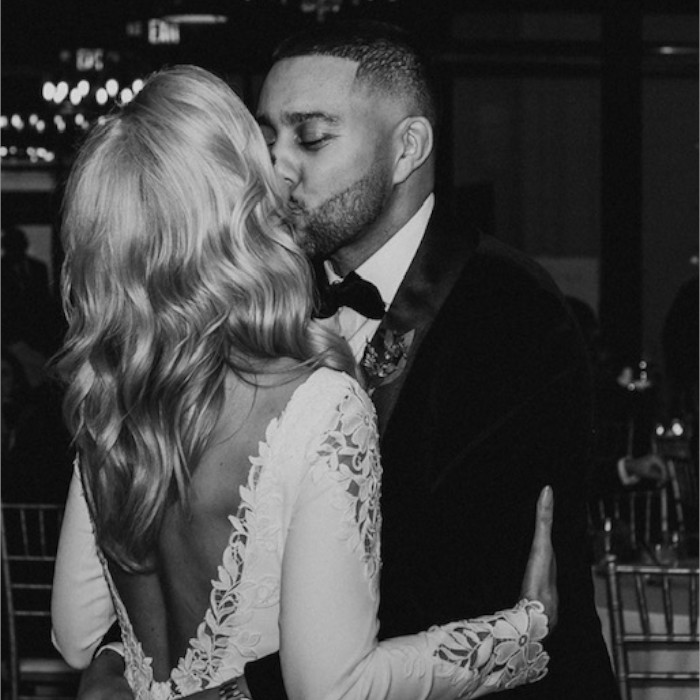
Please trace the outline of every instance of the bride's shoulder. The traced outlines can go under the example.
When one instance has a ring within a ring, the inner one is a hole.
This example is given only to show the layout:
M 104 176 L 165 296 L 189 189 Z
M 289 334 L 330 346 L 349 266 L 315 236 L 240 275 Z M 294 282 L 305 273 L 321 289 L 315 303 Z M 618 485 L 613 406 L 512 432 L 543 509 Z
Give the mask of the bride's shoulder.
M 302 386 L 309 394 L 322 394 L 327 397 L 328 402 L 338 401 L 349 395 L 357 396 L 363 400 L 368 397 L 357 379 L 342 371 L 326 367 L 320 367 L 313 371 L 306 380 Z
M 337 421 L 352 416 L 366 416 L 369 421 L 376 412 L 370 398 L 357 380 L 344 372 L 325 367 L 313 371 L 302 385 L 298 387 L 289 405 L 287 412 L 291 422 L 297 421 L 322 431 L 327 429 L 329 425 L 337 425 Z

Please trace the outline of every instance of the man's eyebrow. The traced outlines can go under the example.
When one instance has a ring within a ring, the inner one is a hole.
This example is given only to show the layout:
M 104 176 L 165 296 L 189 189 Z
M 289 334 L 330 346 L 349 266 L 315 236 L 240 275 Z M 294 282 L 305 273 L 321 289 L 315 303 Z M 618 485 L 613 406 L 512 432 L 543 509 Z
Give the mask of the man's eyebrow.
M 283 112 L 280 120 L 283 125 L 293 127 L 308 121 L 317 120 L 333 125 L 340 122 L 340 117 L 336 115 L 321 111 L 311 111 L 307 112 Z M 273 126 L 268 116 L 263 113 L 259 113 L 256 117 L 259 124 L 266 126 Z

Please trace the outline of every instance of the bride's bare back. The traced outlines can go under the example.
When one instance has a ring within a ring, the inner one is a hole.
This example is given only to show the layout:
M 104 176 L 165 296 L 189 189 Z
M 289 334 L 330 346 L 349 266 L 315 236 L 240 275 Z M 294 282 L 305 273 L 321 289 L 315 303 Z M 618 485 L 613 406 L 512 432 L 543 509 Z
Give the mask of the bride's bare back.
M 137 697 L 181 697 L 211 688 L 241 674 L 247 662 L 278 651 L 289 698 L 325 700 L 330 697 L 440 700 L 470 694 L 482 685 L 496 689 L 531 682 L 544 674 L 548 658 L 540 643 L 548 628 L 543 602 L 554 588 L 555 570 L 551 546 L 551 496 L 539 499 L 537 528 L 521 600 L 514 608 L 473 620 L 455 621 L 415 635 L 377 642 L 381 519 L 379 504 L 381 476 L 375 413 L 368 396 L 350 376 L 322 367 L 302 382 L 301 376 L 285 385 L 269 383 L 249 395 L 235 382 L 219 426 L 233 424 L 232 429 L 219 431 L 209 453 L 195 471 L 191 518 L 173 510 L 167 515 L 159 548 L 161 566 L 151 576 L 133 577 L 115 599 L 126 651 L 126 676 Z M 229 482 L 246 487 L 238 494 Z
M 178 503 L 168 508 L 160 530 L 158 559 L 154 573 L 135 575 L 113 572 L 116 583 L 137 635 L 147 655 L 153 658 L 155 680 L 165 680 L 186 649 L 208 609 L 212 587 L 231 533 L 230 515 L 236 515 L 240 502 L 240 487 L 246 484 L 251 466 L 250 457 L 256 455 L 270 421 L 281 414 L 295 390 L 308 376 L 308 372 L 289 368 L 291 361 L 279 360 L 269 367 L 273 372 L 246 381 L 232 373 L 227 377 L 225 403 L 209 448 L 193 472 L 189 490 L 189 504 L 185 509 Z

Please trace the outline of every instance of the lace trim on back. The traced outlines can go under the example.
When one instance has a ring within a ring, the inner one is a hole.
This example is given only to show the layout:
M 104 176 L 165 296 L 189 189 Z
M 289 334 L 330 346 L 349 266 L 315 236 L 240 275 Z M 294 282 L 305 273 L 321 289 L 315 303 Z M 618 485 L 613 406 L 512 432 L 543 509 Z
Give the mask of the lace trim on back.
M 269 422 L 257 457 L 250 457 L 251 467 L 246 485 L 240 488 L 241 501 L 236 515 L 229 517 L 232 530 L 211 590 L 209 607 L 185 653 L 167 681 L 154 681 L 151 659 L 146 656 L 129 620 L 128 615 L 103 559 L 103 567 L 113 596 L 125 646 L 126 676 L 137 700 L 167 700 L 188 695 L 220 683 L 225 679 L 242 673 L 243 668 L 226 667 L 223 679 L 220 675 L 231 647 L 235 647 L 241 659 L 256 658 L 255 648 L 261 637 L 247 626 L 255 607 L 271 605 L 279 601 L 279 576 L 265 576 L 243 585 L 244 562 L 248 572 L 253 562 L 246 560 L 246 549 L 254 531 L 256 543 L 266 549 L 281 549 L 281 497 L 271 457 L 272 447 L 283 427 L 292 435 L 298 421 L 308 421 L 306 412 L 292 412 L 289 408 L 303 396 L 309 406 L 316 395 L 327 396 L 332 387 L 313 378 L 329 375 L 320 369 L 295 391 L 281 415 Z M 381 475 L 375 432 L 371 429 L 376 420 L 373 405 L 359 394 L 357 383 L 345 376 L 332 373 L 347 394 L 335 408 L 337 420 L 334 428 L 325 433 L 316 459 L 319 479 L 321 473 L 330 474 L 344 487 L 335 501 L 344 512 L 342 538 L 361 556 L 374 596 L 378 595 L 378 574 L 380 566 L 380 544 L 379 484 Z
M 128 615 L 109 573 L 106 561 L 102 558 L 103 566 L 114 601 L 125 647 L 126 677 L 137 700 L 164 700 L 181 697 L 204 689 L 217 682 L 216 675 L 230 647 L 235 645 L 242 658 L 255 658 L 254 647 L 259 643 L 259 635 L 247 631 L 244 624 L 256 603 L 270 604 L 270 597 L 279 597 L 279 586 L 266 581 L 268 588 L 267 600 L 263 602 L 251 586 L 241 587 L 246 548 L 250 533 L 250 519 L 255 512 L 257 504 L 264 496 L 257 488 L 261 473 L 267 462 L 270 450 L 269 446 L 278 429 L 279 419 L 273 419 L 267 427 L 265 441 L 260 443 L 258 457 L 250 457 L 251 465 L 246 486 L 241 487 L 241 499 L 236 516 L 229 516 L 232 530 L 218 570 L 218 578 L 212 581 L 209 607 L 185 653 L 167 681 L 155 681 L 153 677 L 152 658 L 146 656 L 129 620 Z

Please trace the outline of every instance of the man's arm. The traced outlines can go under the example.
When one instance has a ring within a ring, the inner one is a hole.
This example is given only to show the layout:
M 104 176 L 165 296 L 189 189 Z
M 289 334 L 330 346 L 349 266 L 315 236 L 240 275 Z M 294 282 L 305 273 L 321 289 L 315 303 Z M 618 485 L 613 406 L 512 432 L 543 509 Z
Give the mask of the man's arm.
M 253 700 L 288 700 L 283 681 L 279 654 L 275 653 L 248 663 L 244 669 L 245 676 L 242 680 L 247 684 L 248 694 Z M 242 685 L 241 689 L 245 691 Z
M 668 469 L 666 463 L 659 455 L 653 453 L 649 453 L 639 457 L 626 457 L 618 461 L 617 465 L 619 478 L 623 485 L 632 485 L 637 483 L 642 479 L 646 479 L 660 484 L 666 481 L 668 477 Z
M 124 665 L 123 656 L 108 649 L 97 655 L 83 673 L 81 679 L 76 700 L 134 700 L 134 696 L 124 674 Z M 187 696 L 192 700 L 218 700 L 222 697 L 229 697 L 223 689 L 230 688 L 233 682 L 245 696 L 239 700 L 246 700 L 251 696 L 244 677 L 232 681 L 228 681 L 221 685 Z
M 124 674 L 124 660 L 121 655 L 109 649 L 105 649 L 94 658 L 82 674 L 76 700 L 133 700 L 134 696 Z

